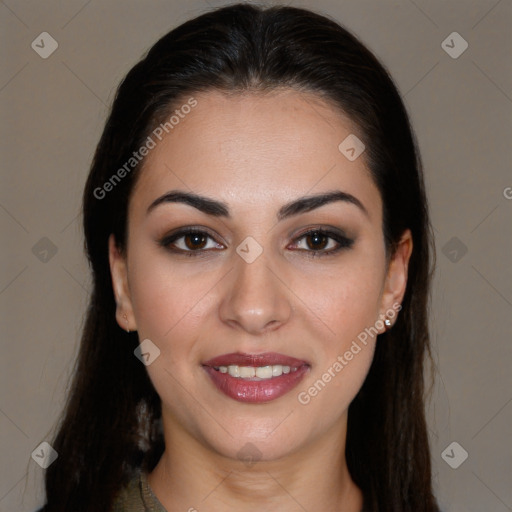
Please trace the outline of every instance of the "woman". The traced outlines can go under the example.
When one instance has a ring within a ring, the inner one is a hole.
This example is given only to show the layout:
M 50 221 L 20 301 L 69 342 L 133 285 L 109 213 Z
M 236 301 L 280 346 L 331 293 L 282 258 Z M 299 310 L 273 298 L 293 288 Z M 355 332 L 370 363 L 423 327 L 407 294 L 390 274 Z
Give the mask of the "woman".
M 438 511 L 431 485 L 430 454 L 424 412 L 423 360 L 429 356 L 428 310 L 432 239 L 420 160 L 405 108 L 389 75 L 369 50 L 337 23 L 307 10 L 285 7 L 262 8 L 240 4 L 219 9 L 185 23 L 162 38 L 128 74 L 120 86 L 96 152 L 84 194 L 84 229 L 94 282 L 74 382 L 54 446 L 60 457 L 46 470 L 47 511 L 232 510 Z

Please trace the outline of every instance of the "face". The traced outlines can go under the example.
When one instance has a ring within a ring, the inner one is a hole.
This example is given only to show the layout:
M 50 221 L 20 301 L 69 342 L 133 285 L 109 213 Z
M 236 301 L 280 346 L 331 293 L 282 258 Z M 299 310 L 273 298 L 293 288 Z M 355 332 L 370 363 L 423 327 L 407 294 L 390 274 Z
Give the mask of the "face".
M 127 248 L 123 256 L 110 239 L 110 259 L 119 326 L 137 331 L 149 355 L 147 370 L 162 403 L 164 429 L 187 442 L 193 440 L 219 454 L 237 459 L 250 442 L 264 461 L 297 452 L 330 435 L 335 437 L 345 430 L 348 408 L 368 373 L 376 342 L 375 332 L 383 332 L 383 314 L 393 318 L 405 292 L 408 260 L 413 246 L 407 231 L 388 266 L 382 228 L 382 200 L 366 166 L 363 154 L 351 162 L 337 147 L 350 134 L 358 135 L 358 128 L 332 106 L 313 95 L 287 89 L 266 94 L 226 95 L 215 91 L 194 95 L 197 105 L 148 153 L 129 203 Z

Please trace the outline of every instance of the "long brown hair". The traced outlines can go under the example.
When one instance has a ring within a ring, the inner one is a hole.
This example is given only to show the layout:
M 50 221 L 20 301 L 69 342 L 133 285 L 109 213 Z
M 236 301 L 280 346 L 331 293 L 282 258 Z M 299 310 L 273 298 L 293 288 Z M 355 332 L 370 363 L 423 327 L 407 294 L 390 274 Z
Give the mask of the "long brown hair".
M 383 231 L 388 253 L 392 255 L 397 242 L 407 227 L 412 231 L 414 248 L 409 265 L 407 287 L 401 311 L 393 328 L 379 337 L 373 362 L 364 384 L 349 408 L 346 456 L 350 472 L 373 511 L 428 512 L 438 511 L 432 492 L 430 454 L 424 408 L 424 360 L 430 356 L 428 321 L 429 291 L 433 264 L 432 237 L 420 157 L 406 111 L 393 80 L 375 56 L 355 37 L 336 22 L 311 11 L 285 6 L 265 8 L 239 3 L 209 12 L 183 24 L 160 39 L 140 62 L 131 69 L 119 87 L 93 160 L 83 197 L 83 219 L 86 249 L 93 275 L 93 286 L 74 377 L 58 432 L 52 444 L 60 456 L 46 472 L 47 512 L 108 511 L 121 488 L 140 470 L 152 471 L 163 451 L 160 400 L 142 364 L 132 354 L 138 343 L 137 334 L 122 331 L 115 320 L 115 301 L 111 284 L 107 239 L 113 232 L 121 249 L 125 248 L 128 200 L 143 161 L 116 181 L 112 178 L 154 130 L 187 95 L 213 89 L 236 92 L 287 87 L 315 93 L 346 114 L 360 127 L 367 165 L 383 199 Z M 112 183 L 107 193 L 103 184 Z

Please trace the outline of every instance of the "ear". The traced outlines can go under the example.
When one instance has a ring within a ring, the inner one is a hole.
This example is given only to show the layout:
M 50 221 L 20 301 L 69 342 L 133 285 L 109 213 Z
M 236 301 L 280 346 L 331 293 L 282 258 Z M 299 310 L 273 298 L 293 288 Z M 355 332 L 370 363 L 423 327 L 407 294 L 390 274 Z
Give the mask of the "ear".
M 384 321 L 386 317 L 390 320 L 392 326 L 396 320 L 396 317 L 403 299 L 406 289 L 408 273 L 408 267 L 413 248 L 413 243 L 411 231 L 407 228 L 404 232 L 389 263 L 382 294 L 380 312 L 379 318 Z M 395 314 L 388 314 L 392 312 Z
M 126 259 L 117 246 L 114 235 L 110 234 L 108 243 L 109 245 L 109 259 L 112 282 L 113 289 L 116 302 L 116 319 L 118 324 L 123 330 L 130 331 L 135 331 L 137 328 L 134 316 L 128 283 Z

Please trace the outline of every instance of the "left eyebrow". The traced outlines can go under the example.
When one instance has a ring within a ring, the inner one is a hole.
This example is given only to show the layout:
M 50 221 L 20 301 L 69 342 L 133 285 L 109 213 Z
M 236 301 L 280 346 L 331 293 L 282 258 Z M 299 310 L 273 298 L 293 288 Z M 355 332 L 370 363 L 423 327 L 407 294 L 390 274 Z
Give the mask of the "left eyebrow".
M 279 210 L 277 214 L 277 220 L 281 221 L 292 216 L 311 211 L 318 208 L 333 202 L 340 201 L 346 202 L 355 205 L 369 218 L 369 213 L 360 200 L 348 193 L 338 190 L 302 197 L 284 205 Z M 173 190 L 161 196 L 152 202 L 147 211 L 148 214 L 159 205 L 167 203 L 182 203 L 187 204 L 201 211 L 206 214 L 218 217 L 222 217 L 231 218 L 228 205 L 217 200 L 196 194 L 177 190 Z
M 303 197 L 293 201 L 285 205 L 278 211 L 277 218 L 280 221 L 289 217 L 315 209 L 333 202 L 340 201 L 347 202 L 356 206 L 369 218 L 369 213 L 360 200 L 348 193 L 337 190 L 335 191 L 329 192 Z

